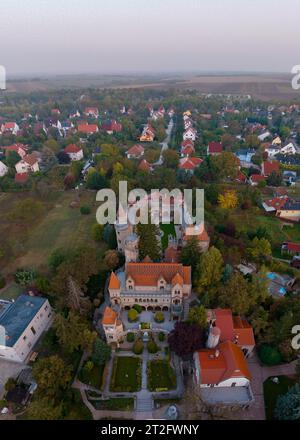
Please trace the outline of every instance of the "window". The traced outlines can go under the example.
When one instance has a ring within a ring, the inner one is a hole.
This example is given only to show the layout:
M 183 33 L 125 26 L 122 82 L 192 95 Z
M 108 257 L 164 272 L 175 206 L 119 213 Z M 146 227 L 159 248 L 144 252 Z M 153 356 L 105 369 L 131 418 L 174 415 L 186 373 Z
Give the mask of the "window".
M 36 334 L 36 331 L 34 327 L 32 325 L 31 330 L 34 335 Z
M 48 305 L 46 305 L 44 309 L 46 312 L 48 308 Z
M 23 338 L 24 342 L 27 338 L 27 337 L 26 334 Z

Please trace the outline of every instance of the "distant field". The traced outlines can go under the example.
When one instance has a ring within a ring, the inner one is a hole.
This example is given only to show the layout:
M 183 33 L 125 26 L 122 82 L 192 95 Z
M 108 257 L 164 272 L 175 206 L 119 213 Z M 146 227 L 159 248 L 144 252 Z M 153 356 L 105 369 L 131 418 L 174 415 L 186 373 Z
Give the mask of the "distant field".
M 87 205 L 91 207 L 92 211 L 90 215 L 81 215 L 79 208 L 71 208 L 70 203 L 75 200 L 77 194 L 73 191 L 71 192 L 62 192 L 57 194 L 56 201 L 37 223 L 30 226 L 25 230 L 22 226 L 9 224 L 6 217 L 13 205 L 20 197 L 15 194 L 6 194 L 6 205 L 1 204 L 0 211 L 0 238 L 2 233 L 5 234 L 5 239 L 13 244 L 11 245 L 16 248 L 16 258 L 11 259 L 2 271 L 6 275 L 11 274 L 19 267 L 33 267 L 41 268 L 47 264 L 48 257 L 54 249 L 62 247 L 66 249 L 76 247 L 85 244 L 95 246 L 99 249 L 103 244 L 96 244 L 91 237 L 91 226 L 96 222 L 95 215 L 96 208 L 94 205 L 95 196 L 93 192 L 84 192 L 80 200 L 80 205 Z
M 245 95 L 249 94 L 255 98 L 265 100 L 287 100 L 300 99 L 300 92 L 292 90 L 291 83 L 291 74 L 277 74 L 218 74 L 204 75 L 188 74 L 160 75 L 133 75 L 129 76 L 123 75 L 68 75 L 45 78 L 41 78 L 22 80 L 8 81 L 7 87 L 9 92 L 17 92 L 26 93 L 34 91 L 45 91 L 66 88 L 80 88 L 91 87 L 116 89 L 129 88 L 151 88 L 166 89 L 170 87 L 180 89 L 196 89 L 200 93 L 211 94 L 228 94 Z

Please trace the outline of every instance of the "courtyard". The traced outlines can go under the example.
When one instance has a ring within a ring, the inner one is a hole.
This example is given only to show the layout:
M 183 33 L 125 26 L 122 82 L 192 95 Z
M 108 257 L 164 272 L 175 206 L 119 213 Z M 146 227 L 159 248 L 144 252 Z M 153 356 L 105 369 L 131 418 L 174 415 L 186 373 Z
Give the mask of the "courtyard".
M 138 315 L 138 319 L 134 322 L 130 322 L 128 319 L 128 310 L 122 310 L 121 315 L 121 319 L 123 323 L 126 330 L 138 330 L 141 323 L 150 323 L 153 330 L 163 331 L 167 332 L 171 332 L 173 329 L 176 321 L 171 319 L 171 315 L 169 311 L 163 311 L 164 318 L 164 322 L 159 323 L 154 320 L 155 312 L 149 311 L 143 311 Z
M 131 356 L 116 356 L 114 359 L 112 372 L 111 376 L 110 387 L 110 392 L 135 392 L 140 390 L 141 386 L 141 366 L 142 362 L 139 358 Z

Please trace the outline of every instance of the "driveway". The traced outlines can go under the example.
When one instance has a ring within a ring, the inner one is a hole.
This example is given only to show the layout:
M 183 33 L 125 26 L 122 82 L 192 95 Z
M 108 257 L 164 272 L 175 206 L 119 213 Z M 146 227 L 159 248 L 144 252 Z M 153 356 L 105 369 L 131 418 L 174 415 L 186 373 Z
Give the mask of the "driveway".
M 5 384 L 9 378 L 16 378 L 23 369 L 28 367 L 27 365 L 8 361 L 3 359 L 0 359 L 0 399 L 1 399 L 4 393 L 4 388 Z

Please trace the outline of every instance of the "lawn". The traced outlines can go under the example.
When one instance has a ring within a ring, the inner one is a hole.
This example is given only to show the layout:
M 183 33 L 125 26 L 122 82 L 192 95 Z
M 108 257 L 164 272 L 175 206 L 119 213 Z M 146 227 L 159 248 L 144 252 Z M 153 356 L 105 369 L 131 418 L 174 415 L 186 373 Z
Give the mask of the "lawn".
M 135 392 L 141 389 L 141 360 L 136 357 L 118 356 L 115 357 L 113 367 L 110 385 L 110 391 L 115 392 Z
M 173 223 L 169 224 L 160 224 L 160 229 L 163 233 L 162 240 L 161 238 L 162 246 L 163 250 L 167 248 L 168 246 L 168 239 L 169 235 L 170 235 L 175 238 L 176 238 L 176 236 L 175 227 Z
M 162 360 L 153 360 L 148 363 L 148 389 L 151 391 L 167 391 L 176 388 L 176 376 L 175 372 L 170 365 L 168 361 Z
M 1 299 L 8 300 L 16 299 L 19 295 L 23 293 L 24 289 L 23 287 L 15 283 L 11 283 L 6 286 L 1 290 L 1 294 L 0 295 Z
M 20 222 L 10 222 L 7 216 L 12 209 L 15 203 L 19 201 L 15 194 L 9 194 L 9 198 L 5 206 L 5 211 L 0 211 L 0 236 L 4 241 L 4 247 L 10 249 L 6 264 L 2 272 L 7 275 L 13 274 L 18 267 L 32 267 L 41 268 L 47 264 L 48 258 L 54 249 L 60 248 L 69 249 L 82 245 L 97 246 L 97 249 L 103 250 L 107 247 L 104 243 L 96 244 L 91 235 L 91 227 L 96 221 L 95 215 L 96 209 L 94 205 L 95 201 L 95 195 L 93 192 L 83 191 L 80 198 L 79 206 L 74 208 L 70 207 L 70 203 L 75 201 L 79 194 L 73 190 L 67 192 L 59 192 L 55 194 L 55 200 L 50 202 L 44 201 L 45 210 L 41 217 L 27 227 Z M 81 215 L 79 207 L 84 205 L 92 207 L 91 214 L 87 215 Z M 28 196 L 36 200 L 36 196 L 28 194 Z
M 286 376 L 278 376 L 279 380 L 278 384 L 272 382 L 272 378 L 268 378 L 263 384 L 266 415 L 266 420 L 274 420 L 274 411 L 276 404 L 277 398 L 281 395 L 285 394 L 288 390 L 290 388 L 295 384 L 295 380 L 290 378 Z
M 111 398 L 113 399 L 105 400 L 93 400 L 91 399 L 89 400 L 96 410 L 101 410 L 122 411 L 132 411 L 134 408 L 134 398 Z

